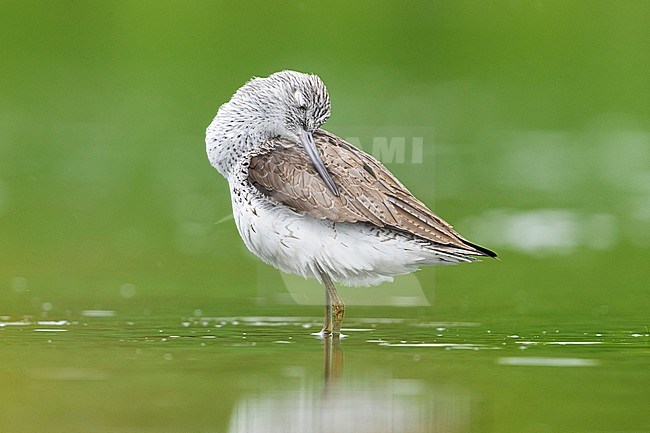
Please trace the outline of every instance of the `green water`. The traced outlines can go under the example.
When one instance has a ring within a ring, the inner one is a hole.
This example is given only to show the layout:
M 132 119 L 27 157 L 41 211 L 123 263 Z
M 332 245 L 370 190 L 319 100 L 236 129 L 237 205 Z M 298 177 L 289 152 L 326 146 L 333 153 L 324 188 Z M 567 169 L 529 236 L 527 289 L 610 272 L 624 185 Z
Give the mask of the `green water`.
M 650 432 L 650 295 L 647 281 L 650 238 L 650 34 L 650 6 L 645 2 L 361 2 L 347 3 L 269 2 L 1 2 L 0 13 L 0 432 Z M 286 276 L 260 263 L 245 250 L 231 218 L 227 186 L 206 160 L 202 133 L 218 108 L 247 78 L 287 68 L 318 73 L 329 87 L 334 112 L 325 127 L 376 154 L 421 199 L 473 241 L 496 250 L 502 260 L 445 268 L 430 268 L 376 288 L 340 288 L 347 305 L 346 338 L 332 346 L 312 335 L 320 329 L 322 292 L 317 284 Z
M 297 317 L 242 317 L 174 316 L 170 313 L 143 317 L 82 317 L 53 321 L 24 321 L 4 324 L 1 378 L 4 385 L 3 431 L 365 431 L 643 431 L 647 417 L 647 390 L 650 384 L 647 368 L 649 332 L 623 326 L 601 325 L 595 333 L 592 324 L 556 329 L 552 327 L 498 324 L 491 326 L 474 322 L 426 322 L 421 319 L 356 318 L 347 322 L 346 337 L 337 348 L 324 346 L 324 342 L 309 333 L 319 330 L 317 320 Z

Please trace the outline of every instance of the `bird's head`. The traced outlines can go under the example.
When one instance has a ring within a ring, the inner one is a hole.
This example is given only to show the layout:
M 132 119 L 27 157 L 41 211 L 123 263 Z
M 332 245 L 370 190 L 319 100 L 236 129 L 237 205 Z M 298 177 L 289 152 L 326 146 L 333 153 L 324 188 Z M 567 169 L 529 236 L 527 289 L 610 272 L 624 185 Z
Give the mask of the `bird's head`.
M 321 126 L 329 117 L 331 109 L 329 96 L 325 85 L 318 76 L 288 70 L 275 73 L 265 78 L 254 78 L 239 89 L 233 96 L 228 105 L 242 114 L 249 114 L 257 117 L 258 122 L 255 126 L 260 125 L 273 136 L 280 136 L 290 139 L 297 139 L 303 131 L 311 133 Z
M 277 109 L 283 123 L 288 132 L 298 135 L 303 131 L 312 133 L 324 123 L 329 118 L 331 110 L 329 95 L 323 81 L 317 76 L 291 71 L 283 71 L 274 74 L 263 80 L 262 85 L 269 88 L 270 104 L 277 103 Z
M 331 109 L 329 96 L 325 85 L 318 76 L 286 70 L 271 75 L 265 78 L 253 78 L 236 92 L 228 103 L 221 107 L 214 121 L 221 120 L 220 128 L 215 127 L 215 133 L 219 128 L 223 131 L 243 130 L 253 143 L 262 143 L 271 138 L 278 136 L 300 144 L 303 146 L 314 166 L 332 191 L 338 196 L 338 191 L 323 163 L 313 140 L 313 134 L 330 116 Z

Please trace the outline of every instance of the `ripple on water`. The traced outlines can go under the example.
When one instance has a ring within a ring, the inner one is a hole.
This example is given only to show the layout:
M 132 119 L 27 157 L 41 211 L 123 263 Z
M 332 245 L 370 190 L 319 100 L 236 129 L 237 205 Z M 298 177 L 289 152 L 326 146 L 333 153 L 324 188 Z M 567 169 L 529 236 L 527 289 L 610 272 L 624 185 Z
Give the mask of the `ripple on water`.
M 600 341 L 551 341 L 543 344 L 554 345 L 598 345 L 603 343 Z
M 81 312 L 82 316 L 87 317 L 114 317 L 117 313 L 113 310 L 100 310 L 94 309 L 96 310 L 84 310 Z
M 317 317 L 283 316 L 250 316 L 208 317 L 202 316 L 200 310 L 189 316 L 159 317 L 152 324 L 152 319 L 124 321 L 115 319 L 120 315 L 114 310 L 84 310 L 79 312 L 83 320 L 66 319 L 0 316 L 0 330 L 7 335 L 23 340 L 31 338 L 42 340 L 37 335 L 53 338 L 53 334 L 75 334 L 83 328 L 84 335 L 94 339 L 106 332 L 117 335 L 125 341 L 139 342 L 143 340 L 193 344 L 192 339 L 202 339 L 204 345 L 228 345 L 249 346 L 253 344 L 276 344 L 299 343 L 319 334 L 308 331 L 321 328 L 321 319 Z M 543 347 L 570 350 L 581 348 L 585 350 L 625 345 L 629 349 L 646 346 L 649 334 L 641 329 L 600 329 L 596 332 L 561 332 L 557 330 L 538 330 L 510 329 L 506 332 L 488 329 L 480 322 L 446 322 L 422 321 L 412 318 L 381 318 L 351 318 L 345 323 L 349 326 L 342 329 L 350 344 L 365 344 L 399 348 L 460 350 L 515 349 L 528 349 L 527 354 L 539 356 Z M 159 331 L 156 337 L 151 337 L 152 326 Z M 30 331 L 18 334 L 11 330 Z M 247 344 L 241 344 L 248 339 Z
M 393 347 L 408 347 L 435 348 L 475 350 L 484 349 L 499 349 L 498 347 L 490 346 L 482 344 L 460 343 L 392 343 L 382 342 L 378 345 Z
M 554 367 L 578 367 L 595 366 L 600 363 L 595 359 L 575 358 L 540 357 L 502 357 L 497 360 L 497 363 L 501 365 L 518 366 L 531 366 Z

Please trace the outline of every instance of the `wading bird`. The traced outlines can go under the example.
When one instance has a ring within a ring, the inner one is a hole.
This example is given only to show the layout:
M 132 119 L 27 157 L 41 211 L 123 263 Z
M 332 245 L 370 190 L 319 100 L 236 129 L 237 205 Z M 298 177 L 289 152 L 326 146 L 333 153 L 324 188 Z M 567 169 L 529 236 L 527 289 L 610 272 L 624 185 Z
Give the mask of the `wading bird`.
M 414 272 L 424 265 L 454 264 L 475 261 L 477 256 L 497 257 L 494 252 L 466 240 L 416 198 L 381 162 L 338 137 L 320 128 L 330 115 L 330 100 L 325 85 L 318 76 L 283 70 L 266 78 L 254 78 L 237 90 L 230 100 L 222 105 L 206 131 L 206 149 L 210 162 L 228 181 L 231 195 L 233 215 L 239 232 L 247 248 L 265 262 L 285 272 L 317 279 L 325 286 L 325 315 L 322 336 L 339 336 L 345 307 L 333 282 L 349 285 L 373 285 L 392 280 L 394 276 Z

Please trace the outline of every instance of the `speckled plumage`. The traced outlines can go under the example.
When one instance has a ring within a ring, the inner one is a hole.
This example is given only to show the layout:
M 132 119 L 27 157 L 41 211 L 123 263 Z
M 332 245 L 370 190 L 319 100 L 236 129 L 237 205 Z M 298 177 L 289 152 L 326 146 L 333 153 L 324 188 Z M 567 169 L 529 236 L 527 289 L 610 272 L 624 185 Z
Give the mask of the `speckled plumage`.
M 222 105 L 206 133 L 206 148 L 211 164 L 229 181 L 234 216 L 239 233 L 249 249 L 264 261 L 283 271 L 317 279 L 326 285 L 326 298 L 334 304 L 335 315 L 340 307 L 340 316 L 328 324 L 327 313 L 324 332 L 338 334 L 344 306 L 330 280 L 350 285 L 370 285 L 392 280 L 393 276 L 413 272 L 423 265 L 448 264 L 473 261 L 476 256 L 496 256 L 493 252 L 467 241 L 417 199 L 379 161 L 336 136 L 319 128 L 330 115 L 330 102 L 325 86 L 317 76 L 284 70 L 265 78 L 255 78 L 238 90 L 229 102 Z

